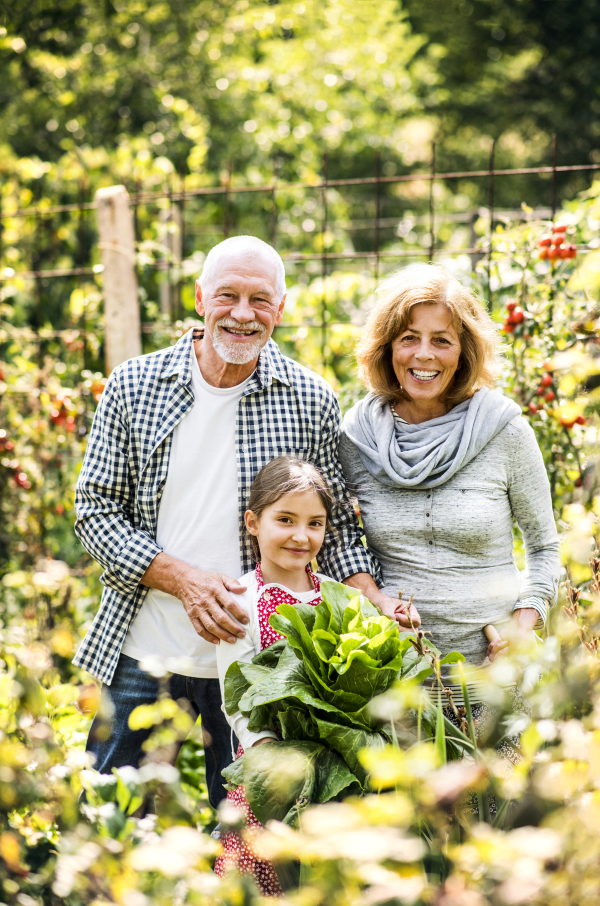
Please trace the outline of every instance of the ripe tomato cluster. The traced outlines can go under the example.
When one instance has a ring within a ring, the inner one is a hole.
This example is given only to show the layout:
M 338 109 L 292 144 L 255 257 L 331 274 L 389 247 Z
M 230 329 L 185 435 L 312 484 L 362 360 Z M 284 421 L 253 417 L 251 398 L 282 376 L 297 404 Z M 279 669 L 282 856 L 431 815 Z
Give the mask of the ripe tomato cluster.
M 534 414 L 538 411 L 544 408 L 546 403 L 551 403 L 557 398 L 552 388 L 553 384 L 553 379 L 552 374 L 546 372 L 542 377 L 536 392 L 537 400 L 530 402 L 528 407 L 530 412 Z
M 505 333 L 513 333 L 516 331 L 519 336 L 522 332 L 525 336 L 524 326 L 520 329 L 528 316 L 527 312 L 513 301 L 509 301 L 506 306 L 506 317 L 502 328 Z
M 570 259 L 574 259 L 577 254 L 577 245 L 570 243 L 566 243 L 566 233 L 569 225 L 562 223 L 558 223 L 553 226 L 553 231 L 552 235 L 546 234 L 542 236 L 538 243 L 539 249 L 539 258 L 543 260 Z

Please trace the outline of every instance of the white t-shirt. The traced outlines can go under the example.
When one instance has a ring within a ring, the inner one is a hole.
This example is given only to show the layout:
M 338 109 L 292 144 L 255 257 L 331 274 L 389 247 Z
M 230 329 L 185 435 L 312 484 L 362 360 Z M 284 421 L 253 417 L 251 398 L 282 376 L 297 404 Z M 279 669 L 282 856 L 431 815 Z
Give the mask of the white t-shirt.
M 260 629 L 257 604 L 259 599 L 256 574 L 253 570 L 239 580 L 240 584 L 247 587 L 247 591 L 239 596 L 239 603 L 247 612 L 250 622 L 243 627 L 246 631 L 245 637 L 232 643 L 221 642 L 216 652 L 218 671 L 222 699 L 224 703 L 224 680 L 230 665 L 236 661 L 251 662 L 253 657 L 262 650 L 261 645 Z M 230 717 L 222 704 L 223 713 L 244 749 L 248 749 L 260 738 L 278 738 L 269 730 L 255 732 L 248 729 L 249 719 L 238 712 Z M 268 589 L 277 588 L 283 589 L 300 603 L 310 603 L 321 594 L 313 589 L 305 592 L 296 592 L 276 583 L 268 583 L 261 587 L 261 593 Z M 321 583 L 327 576 L 316 574 Z
M 221 572 L 233 578 L 241 573 L 236 442 L 236 424 L 238 404 L 250 379 L 232 388 L 220 389 L 209 385 L 202 376 L 192 344 L 192 387 L 195 403 L 174 430 L 167 477 L 158 513 L 156 541 L 166 553 L 200 569 Z M 158 659 L 170 672 L 192 677 L 217 677 L 216 646 L 202 639 L 195 631 L 180 600 L 156 589 L 150 589 L 138 614 L 130 626 L 122 649 L 123 653 L 138 660 Z

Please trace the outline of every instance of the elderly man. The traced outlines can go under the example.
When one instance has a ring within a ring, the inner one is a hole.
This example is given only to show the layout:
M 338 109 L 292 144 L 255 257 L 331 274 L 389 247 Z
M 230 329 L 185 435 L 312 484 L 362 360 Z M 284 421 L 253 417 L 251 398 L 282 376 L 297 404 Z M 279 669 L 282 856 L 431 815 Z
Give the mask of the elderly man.
M 84 546 L 104 568 L 102 605 L 74 660 L 105 684 L 102 696 L 109 699 L 113 725 L 109 737 L 93 724 L 87 744 L 101 773 L 126 764 L 138 766 L 148 731 L 129 729 L 128 718 L 134 707 L 156 701 L 160 682 L 137 665 L 159 660 L 168 671 L 171 697 L 188 700 L 194 715 L 201 714 L 210 802 L 216 806 L 224 794 L 220 773 L 231 761 L 232 739 L 222 713 L 214 646 L 243 636 L 247 617 L 234 595 L 244 590 L 236 579 L 252 567 L 252 550 L 242 525 L 250 487 L 258 470 L 274 457 L 292 452 L 320 466 L 336 496 L 334 528 L 321 554 L 321 571 L 364 590 L 384 611 L 405 622 L 395 602 L 378 592 L 378 567 L 361 543 L 361 533 L 353 510 L 347 501 L 337 455 L 341 412 L 327 382 L 282 355 L 270 336 L 282 317 L 286 295 L 284 264 L 275 250 L 257 238 L 241 236 L 226 240 L 209 251 L 196 290 L 196 308 L 205 325 L 184 335 L 174 347 L 125 362 L 111 374 L 97 410 L 76 494 L 76 531 Z

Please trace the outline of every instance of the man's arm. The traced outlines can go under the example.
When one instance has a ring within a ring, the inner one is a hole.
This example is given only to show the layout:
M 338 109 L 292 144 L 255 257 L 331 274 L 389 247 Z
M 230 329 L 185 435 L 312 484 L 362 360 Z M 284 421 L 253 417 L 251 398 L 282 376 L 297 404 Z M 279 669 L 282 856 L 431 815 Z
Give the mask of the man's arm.
M 332 389 L 327 386 L 322 388 L 319 409 L 319 433 L 315 438 L 313 462 L 323 473 L 334 496 L 334 505 L 331 521 L 333 530 L 328 532 L 318 558 L 320 571 L 340 582 L 357 573 L 369 573 L 376 583 L 381 580 L 380 565 L 362 543 L 362 531 L 348 493 L 338 456 L 341 422 L 341 413 Z
M 75 530 L 84 547 L 104 569 L 101 579 L 104 584 L 122 593 L 133 594 L 141 583 L 165 591 L 181 600 L 196 631 L 208 641 L 215 643 L 239 633 L 240 627 L 231 620 L 227 610 L 241 622 L 247 622 L 246 614 L 229 594 L 242 588 L 234 580 L 197 569 L 164 554 L 154 538 L 146 531 L 133 525 L 132 513 L 135 502 L 135 485 L 129 469 L 129 428 L 126 411 L 119 387 L 123 368 L 133 369 L 140 366 L 136 360 L 116 369 L 108 381 L 95 416 L 76 492 L 75 506 L 77 514 Z
M 132 518 L 135 496 L 135 490 L 129 467 L 129 429 L 126 410 L 119 385 L 123 368 L 136 368 L 137 363 L 126 363 L 111 374 L 95 415 L 80 476 L 76 487 L 75 506 L 77 517 L 75 531 L 84 547 L 105 570 L 100 580 L 106 585 L 123 593 L 134 593 L 145 571 L 161 549 L 147 531 L 134 527 Z

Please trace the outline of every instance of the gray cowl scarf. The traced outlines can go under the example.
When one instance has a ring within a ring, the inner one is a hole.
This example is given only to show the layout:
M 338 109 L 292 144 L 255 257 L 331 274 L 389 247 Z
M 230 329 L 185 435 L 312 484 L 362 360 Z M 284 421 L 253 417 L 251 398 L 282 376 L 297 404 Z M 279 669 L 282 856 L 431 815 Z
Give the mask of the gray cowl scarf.
M 396 422 L 390 404 L 371 392 L 345 415 L 343 430 L 357 448 L 364 466 L 373 477 L 383 484 L 392 487 L 415 488 L 432 488 L 442 485 L 473 459 L 510 421 L 521 414 L 520 406 L 497 391 L 484 388 L 475 393 L 472 398 L 456 406 L 446 415 L 415 425 Z

